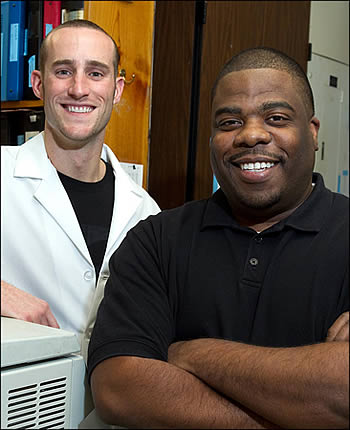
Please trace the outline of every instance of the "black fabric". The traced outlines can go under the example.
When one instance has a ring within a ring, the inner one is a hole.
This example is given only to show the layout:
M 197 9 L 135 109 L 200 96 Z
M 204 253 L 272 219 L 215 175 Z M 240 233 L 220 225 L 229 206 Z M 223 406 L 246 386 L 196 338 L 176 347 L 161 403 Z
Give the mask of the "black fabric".
M 101 268 L 107 244 L 113 211 L 114 199 L 114 175 L 112 167 L 109 163 L 106 163 L 106 172 L 102 180 L 94 183 L 83 182 L 72 178 L 58 172 L 61 181 L 70 199 L 78 220 L 94 265 L 97 279 Z
M 110 260 L 110 277 L 105 289 L 105 296 L 99 309 L 89 348 L 88 372 L 90 377 L 93 368 L 101 361 L 113 356 L 130 355 L 166 360 L 168 347 L 172 342 L 203 337 L 220 338 L 258 345 L 287 347 L 323 342 L 328 329 L 339 315 L 349 309 L 348 272 L 348 197 L 326 190 L 321 176 L 314 174 L 316 184 L 309 198 L 289 217 L 259 234 L 249 228 L 240 226 L 233 218 L 224 195 L 220 189 L 210 199 L 186 204 L 182 207 L 166 211 L 141 222 L 132 230 Z

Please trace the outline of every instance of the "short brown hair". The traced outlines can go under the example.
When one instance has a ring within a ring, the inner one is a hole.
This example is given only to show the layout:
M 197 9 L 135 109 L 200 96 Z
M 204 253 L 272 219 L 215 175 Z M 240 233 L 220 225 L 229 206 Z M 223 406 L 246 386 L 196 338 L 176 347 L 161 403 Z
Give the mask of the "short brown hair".
M 80 19 L 75 20 L 67 21 L 54 28 L 45 39 L 43 39 L 40 49 L 39 60 L 39 68 L 42 73 L 44 73 L 45 64 L 47 59 L 47 43 L 48 37 L 55 32 L 61 29 L 67 27 L 82 28 L 89 28 L 95 30 L 100 31 L 109 37 L 112 41 L 115 49 L 115 53 L 113 61 L 114 67 L 115 77 L 118 73 L 119 55 L 118 48 L 115 42 L 111 36 L 103 29 L 98 25 L 88 20 Z
M 269 68 L 285 71 L 294 79 L 297 84 L 298 89 L 305 103 L 307 111 L 314 115 L 314 100 L 312 90 L 308 78 L 300 65 L 293 59 L 284 53 L 273 48 L 261 47 L 247 49 L 232 57 L 224 66 L 216 79 L 212 88 L 211 97 L 211 101 L 213 101 L 219 81 L 226 75 L 232 72 L 250 69 Z

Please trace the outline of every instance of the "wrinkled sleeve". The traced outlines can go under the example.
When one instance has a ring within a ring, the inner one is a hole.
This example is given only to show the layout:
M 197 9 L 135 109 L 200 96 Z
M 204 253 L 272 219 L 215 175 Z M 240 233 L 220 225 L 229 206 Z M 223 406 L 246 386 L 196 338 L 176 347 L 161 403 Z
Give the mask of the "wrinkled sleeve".
M 110 277 L 106 284 L 104 297 L 99 308 L 89 347 L 88 360 L 88 372 L 89 378 L 94 367 L 102 361 L 115 356 L 135 356 L 166 361 L 168 347 L 174 337 L 173 313 L 169 301 L 169 294 L 167 286 L 164 250 L 166 246 L 162 243 L 161 230 L 157 224 L 157 215 L 139 223 L 134 229 L 130 230 L 122 243 L 112 256 L 110 260 Z

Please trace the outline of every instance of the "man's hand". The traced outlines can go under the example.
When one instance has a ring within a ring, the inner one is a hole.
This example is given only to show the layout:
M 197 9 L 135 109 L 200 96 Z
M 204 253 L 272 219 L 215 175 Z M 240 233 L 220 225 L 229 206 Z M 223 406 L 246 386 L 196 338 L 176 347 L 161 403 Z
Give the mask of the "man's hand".
M 327 333 L 326 342 L 335 341 L 349 341 L 349 311 L 347 311 L 340 315 L 337 319 L 332 325 L 329 329 Z
M 6 282 L 1 281 L 1 315 L 39 324 L 56 328 L 60 328 L 52 312 L 48 303 L 28 293 L 21 290 Z
M 193 353 L 195 353 L 195 344 L 190 341 L 179 341 L 170 345 L 168 351 L 168 362 L 178 367 L 191 373 L 193 373 L 189 363 L 186 359 L 187 355 L 191 356 L 192 346 L 193 348 Z

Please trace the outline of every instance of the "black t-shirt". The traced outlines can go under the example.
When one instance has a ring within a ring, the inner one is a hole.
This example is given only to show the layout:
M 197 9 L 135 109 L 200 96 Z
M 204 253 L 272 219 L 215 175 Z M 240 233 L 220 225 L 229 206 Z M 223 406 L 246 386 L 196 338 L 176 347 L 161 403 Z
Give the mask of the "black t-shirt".
M 62 183 L 65 188 L 74 209 L 87 245 L 92 260 L 95 267 L 96 275 L 97 280 L 101 268 L 106 248 L 112 218 L 114 201 L 114 176 L 112 166 L 106 162 L 106 172 L 103 179 L 94 183 L 89 183 L 80 181 L 67 176 L 59 172 L 58 173 Z
M 127 355 L 166 360 L 169 345 L 174 342 L 204 337 L 220 338 L 257 345 L 283 347 L 311 344 L 324 341 L 328 329 L 339 315 L 349 309 L 348 270 L 348 220 L 349 198 L 325 189 L 321 175 L 314 175 L 315 186 L 309 198 L 287 218 L 259 234 L 247 227 L 242 227 L 234 220 L 224 193 L 220 189 L 210 199 L 186 204 L 180 208 L 164 211 L 139 223 L 127 236 L 110 260 L 110 278 L 106 285 L 104 298 L 99 309 L 89 348 L 88 375 L 100 361 L 114 356 Z

